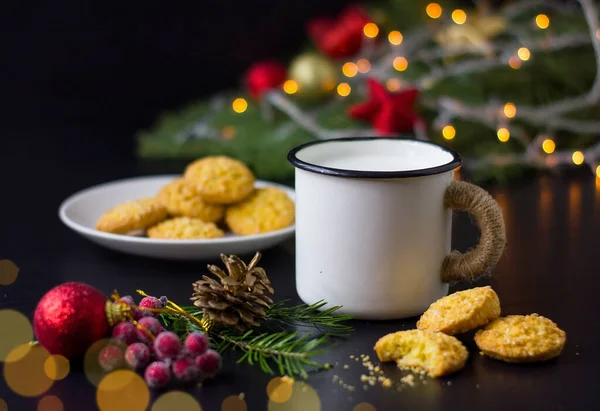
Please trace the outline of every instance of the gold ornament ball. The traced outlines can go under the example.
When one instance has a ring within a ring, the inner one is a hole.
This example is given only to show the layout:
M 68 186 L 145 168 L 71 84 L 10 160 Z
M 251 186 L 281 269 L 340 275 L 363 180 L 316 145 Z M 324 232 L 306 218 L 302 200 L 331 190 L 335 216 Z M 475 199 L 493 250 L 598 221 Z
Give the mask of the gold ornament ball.
M 339 79 L 339 70 L 327 57 L 314 53 L 306 53 L 298 56 L 291 63 L 288 70 L 289 78 L 297 83 L 298 87 L 297 95 L 303 99 L 312 100 L 317 100 L 325 97 L 329 95 L 334 91 Z

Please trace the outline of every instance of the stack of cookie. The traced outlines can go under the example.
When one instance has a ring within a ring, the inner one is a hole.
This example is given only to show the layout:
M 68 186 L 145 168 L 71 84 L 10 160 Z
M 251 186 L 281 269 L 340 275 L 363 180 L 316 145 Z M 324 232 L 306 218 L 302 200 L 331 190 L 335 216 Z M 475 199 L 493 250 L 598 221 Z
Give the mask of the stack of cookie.
M 226 230 L 242 236 L 258 234 L 282 229 L 293 224 L 295 220 L 295 204 L 282 189 L 274 187 L 255 188 L 255 176 L 246 165 L 232 158 L 221 156 L 214 156 L 200 159 L 188 165 L 182 177 L 175 180 L 163 187 L 155 197 L 135 200 L 120 204 L 103 214 L 97 222 L 96 228 L 101 231 L 117 234 L 129 235 L 144 232 L 149 238 L 188 240 L 195 239 L 208 239 L 224 237 Z
M 566 341 L 566 334 L 552 321 L 537 314 L 500 317 L 501 310 L 498 295 L 488 286 L 456 292 L 433 303 L 417 322 L 417 329 L 389 334 L 378 340 L 374 348 L 381 361 L 395 361 L 400 368 L 426 373 L 434 378 L 452 373 L 463 368 L 468 357 L 468 352 L 460 340 L 453 336 L 484 327 L 476 332 L 474 339 L 482 354 L 502 361 L 516 363 L 543 361 L 559 356 Z

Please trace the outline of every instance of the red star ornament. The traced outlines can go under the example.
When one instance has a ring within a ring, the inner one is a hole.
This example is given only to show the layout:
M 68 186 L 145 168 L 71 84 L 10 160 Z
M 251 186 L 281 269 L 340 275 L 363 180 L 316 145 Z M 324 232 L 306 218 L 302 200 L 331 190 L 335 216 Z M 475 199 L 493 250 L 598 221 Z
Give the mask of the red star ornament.
M 377 131 L 383 134 L 389 134 L 413 131 L 416 124 L 423 124 L 423 121 L 414 110 L 415 104 L 420 92 L 415 88 L 405 90 L 395 93 L 388 92 L 383 85 L 372 79 L 368 79 L 369 97 L 368 101 L 356 104 L 352 106 L 348 109 L 348 115 L 355 119 L 370 122 Z

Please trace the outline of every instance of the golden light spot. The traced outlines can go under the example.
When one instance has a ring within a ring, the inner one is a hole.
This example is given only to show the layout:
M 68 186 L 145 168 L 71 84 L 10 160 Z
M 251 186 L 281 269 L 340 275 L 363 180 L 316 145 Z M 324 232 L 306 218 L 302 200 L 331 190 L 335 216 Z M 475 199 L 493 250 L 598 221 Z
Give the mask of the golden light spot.
M 599 164 L 596 168 L 596 172 L 595 170 L 597 178 L 599 178 L 600 180 L 600 166 Z
M 18 266 L 13 262 L 9 260 L 0 260 L 0 285 L 9 285 L 15 282 L 18 276 L 19 270 Z
M 8 411 L 8 406 L 6 402 L 1 397 L 0 399 L 0 411 Z
M 394 45 L 399 45 L 401 44 L 403 40 L 403 36 L 400 31 L 391 31 L 388 35 L 388 39 L 391 44 Z
M 370 61 L 364 58 L 360 59 L 356 62 L 358 70 L 361 73 L 365 73 L 369 72 L 371 68 L 371 64 Z
M 364 35 L 370 38 L 374 38 L 378 35 L 379 31 L 379 30 L 378 26 L 374 23 L 371 22 L 366 24 L 363 28 Z
M 4 365 L 4 377 L 6 382 L 10 389 L 21 396 L 30 397 L 38 396 L 46 392 L 52 386 L 53 381 L 47 377 L 44 371 L 44 366 L 45 362 L 50 356 L 47 350 L 40 345 L 34 345 L 27 343 L 18 346 L 12 350 L 6 357 Z
M 511 56 L 509 60 L 509 66 L 515 70 L 520 68 L 522 63 L 522 61 L 516 56 Z
M 355 77 L 358 71 L 358 68 L 356 64 L 352 62 L 346 62 L 342 67 L 342 71 L 344 75 L 348 77 Z
M 295 381 L 293 384 L 291 396 L 286 402 L 276 402 L 269 399 L 267 411 L 303 411 L 307 410 L 314 411 L 321 411 L 321 402 L 317 393 L 314 388 L 304 382 Z
M 275 377 L 268 383 L 267 388 L 267 394 L 270 400 L 276 403 L 281 403 L 285 402 L 289 400 L 292 394 L 294 381 L 288 377 Z
M 574 164 L 579 165 L 583 164 L 584 160 L 584 154 L 580 151 L 575 151 L 572 156 L 572 160 Z
M 503 127 L 498 129 L 497 134 L 498 139 L 502 142 L 506 142 L 508 141 L 510 137 L 510 133 L 508 129 Z
M 429 3 L 426 7 L 426 13 L 430 18 L 435 19 L 439 18 L 442 14 L 442 7 L 437 3 Z
M 556 147 L 555 143 L 553 140 L 549 139 L 545 139 L 542 144 L 542 148 L 545 153 L 550 154 L 554 152 Z
M 518 49 L 517 54 L 520 59 L 524 61 L 526 61 L 530 59 L 531 54 L 529 50 L 525 47 L 522 47 Z
M 62 401 L 56 396 L 49 395 L 42 397 L 38 403 L 37 411 L 63 411 L 64 407 Z
M 92 344 L 87 350 L 83 360 L 83 370 L 85 375 L 92 385 L 97 386 L 105 375 L 107 373 L 99 366 L 98 358 L 100 351 L 108 345 L 112 343 L 110 339 L 102 339 Z
M 447 140 L 451 140 L 455 137 L 456 133 L 456 132 L 455 128 L 451 125 L 446 125 L 442 130 L 442 136 Z
M 367 403 L 359 403 L 354 407 L 352 411 L 376 411 L 376 407 L 371 404 Z
M 170 391 L 160 396 L 153 404 L 151 411 L 171 411 L 178 410 L 201 411 L 202 409 L 198 401 L 191 395 L 182 391 Z
M 61 355 L 52 355 L 45 361 L 44 366 L 44 370 L 47 376 L 51 379 L 55 381 L 61 380 L 67 377 L 69 373 L 70 369 L 70 364 L 68 359 Z
M 514 118 L 517 112 L 517 108 L 516 108 L 515 104 L 511 103 L 506 103 L 503 109 L 503 111 L 504 115 L 508 118 Z
M 400 80 L 396 78 L 390 78 L 392 79 L 388 79 L 386 83 L 386 87 L 389 91 L 394 92 L 399 91 L 401 88 L 402 84 L 401 80 Z
M 461 25 L 465 23 L 467 19 L 467 15 L 464 11 L 460 9 L 457 9 L 453 11 L 451 16 L 453 21 L 457 24 Z
M 247 411 L 247 406 L 245 400 L 239 395 L 231 395 L 224 400 L 221 406 L 221 411 Z
M 0 310 L 0 322 L 2 329 L 0 332 L 0 361 L 4 361 L 7 356 L 12 349 L 20 345 L 28 343 L 33 339 L 33 329 L 27 317 L 18 311 L 9 309 Z
M 245 112 L 248 106 L 248 105 L 247 101 L 243 98 L 237 98 L 233 101 L 232 106 L 233 110 L 237 113 L 241 113 Z
M 351 91 L 351 88 L 349 84 L 347 83 L 340 83 L 337 87 L 337 92 L 340 96 L 345 97 L 349 95 Z
M 106 375 L 100 382 L 97 388 L 96 395 L 97 404 L 100 411 L 145 411 L 150 401 L 150 393 L 148 387 L 142 377 L 130 370 L 117 370 Z
M 393 61 L 393 67 L 398 71 L 402 71 L 406 70 L 408 66 L 408 62 L 406 58 L 404 57 L 396 57 Z
M 298 90 L 298 85 L 296 81 L 292 80 L 286 80 L 283 85 L 283 89 L 285 93 L 290 94 L 290 95 L 296 93 Z
M 223 138 L 228 140 L 234 138 L 236 134 L 236 129 L 232 126 L 226 126 L 221 129 L 221 135 Z
M 542 29 L 545 29 L 549 27 L 550 21 L 548 16 L 544 14 L 540 14 L 536 16 L 535 21 L 537 26 Z

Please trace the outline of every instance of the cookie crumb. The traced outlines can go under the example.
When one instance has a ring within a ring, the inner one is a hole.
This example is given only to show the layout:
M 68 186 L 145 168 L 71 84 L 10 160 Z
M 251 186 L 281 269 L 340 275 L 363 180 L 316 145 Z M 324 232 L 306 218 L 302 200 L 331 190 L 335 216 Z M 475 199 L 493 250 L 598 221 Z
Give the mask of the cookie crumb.
M 366 390 L 364 391 L 368 390 L 368 385 L 363 385 L 363 390 Z
M 450 386 L 452 386 L 452 382 L 451 381 L 447 381 L 447 385 Z
M 355 356 L 354 355 L 350 355 L 349 358 L 351 359 L 355 359 Z
M 349 369 L 349 365 L 346 364 L 342 367 L 345 369 Z
M 383 387 L 386 388 L 390 388 L 392 385 L 392 380 L 389 378 L 384 378 L 382 384 Z
M 244 400 L 245 396 L 245 392 L 244 394 L 243 392 L 239 394 L 238 397 L 240 400 Z
M 480 388 L 480 384 L 476 384 L 475 386 L 477 390 L 478 389 Z
M 414 387 L 414 376 L 413 374 L 409 374 L 402 378 L 401 377 L 401 382 L 402 382 L 412 387 L 413 385 Z

